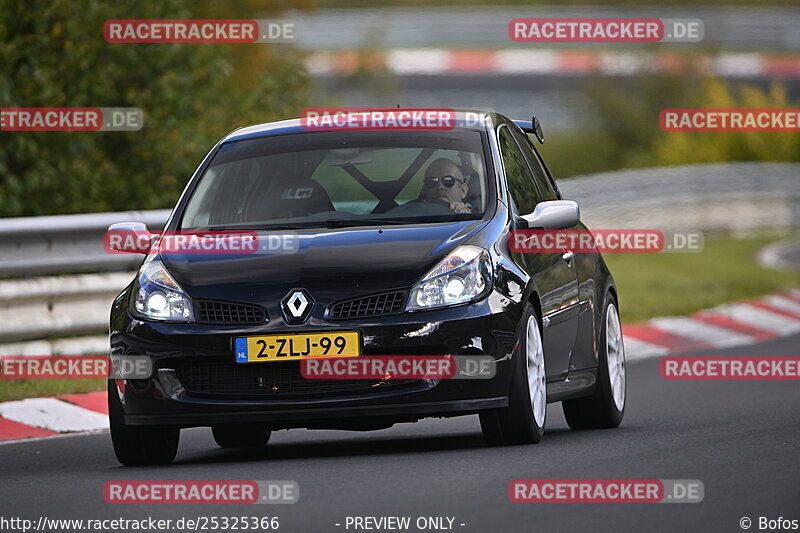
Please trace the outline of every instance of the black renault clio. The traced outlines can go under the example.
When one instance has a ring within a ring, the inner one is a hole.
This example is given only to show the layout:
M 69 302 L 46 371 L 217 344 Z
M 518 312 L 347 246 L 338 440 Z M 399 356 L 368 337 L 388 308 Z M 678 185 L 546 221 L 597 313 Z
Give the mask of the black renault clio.
M 542 438 L 547 403 L 561 401 L 568 424 L 575 429 L 619 426 L 625 410 L 625 362 L 615 283 L 598 253 L 513 253 L 508 238 L 514 229 L 583 229 L 576 203 L 563 199 L 546 165 L 525 132 L 543 140 L 539 121 L 515 122 L 495 113 L 457 112 L 455 127 L 445 130 L 364 130 L 310 131 L 295 119 L 236 130 L 218 143 L 199 166 L 165 225 L 168 232 L 253 231 L 263 238 L 291 235 L 292 245 L 275 253 L 239 254 L 149 253 L 133 282 L 114 300 L 110 320 L 111 355 L 115 357 L 147 356 L 153 367 L 148 376 L 109 381 L 109 410 L 112 440 L 118 460 L 125 465 L 170 463 L 176 455 L 181 427 L 211 426 L 216 443 L 224 447 L 265 446 L 272 430 L 295 428 L 378 429 L 423 418 L 478 414 L 485 439 L 491 444 L 537 443 Z M 491 356 L 496 366 L 492 379 L 306 379 L 300 370 L 301 359 L 331 350 L 350 356 L 418 355 Z

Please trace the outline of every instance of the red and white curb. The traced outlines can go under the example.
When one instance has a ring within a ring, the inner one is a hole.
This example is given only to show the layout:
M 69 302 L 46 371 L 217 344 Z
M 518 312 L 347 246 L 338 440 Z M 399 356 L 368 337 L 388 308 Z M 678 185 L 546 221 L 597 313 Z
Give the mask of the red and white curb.
M 687 317 L 669 317 L 653 319 L 641 324 L 623 325 L 623 330 L 627 360 L 635 360 L 695 350 L 753 344 L 767 339 L 794 334 L 800 332 L 800 289 L 791 289 L 786 291 L 768 295 L 755 300 L 722 305 L 712 309 L 701 311 Z
M 47 437 L 64 433 L 102 430 L 108 428 L 107 393 L 102 391 L 90 393 L 65 395 L 53 398 L 34 398 L 0 403 L 0 444 L 14 440 Z
M 693 350 L 755 344 L 761 341 L 800 332 L 800 289 L 791 289 L 750 301 L 727 304 L 685 317 L 670 317 L 653 319 L 641 324 L 623 325 L 627 361 L 633 361 Z M 67 433 L 103 430 L 108 428 L 106 392 L 67 395 L 51 398 L 36 398 L 0 403 L 0 445 L 18 440 L 46 437 Z
M 681 74 L 693 71 L 705 74 L 739 77 L 779 77 L 800 78 L 800 56 L 755 53 L 685 54 L 666 52 L 632 51 L 618 52 L 601 50 L 547 49 L 459 50 L 447 49 L 390 49 L 390 50 L 318 52 L 311 54 L 306 60 L 306 69 L 313 75 L 350 74 L 364 70 L 385 71 L 398 75 L 481 74 L 528 75 L 586 74 L 597 72 L 609 75 L 631 75 L 643 72 L 657 72 Z

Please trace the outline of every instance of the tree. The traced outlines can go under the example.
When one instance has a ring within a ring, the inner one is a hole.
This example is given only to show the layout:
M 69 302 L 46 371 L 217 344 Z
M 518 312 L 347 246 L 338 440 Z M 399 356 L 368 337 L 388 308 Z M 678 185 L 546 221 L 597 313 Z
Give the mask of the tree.
M 279 6 L 250 1 L 219 7 L 208 1 L 174 0 L 139 0 L 127 3 L 86 0 L 0 0 L 0 107 L 138 107 L 144 112 L 144 128 L 135 132 L 0 132 L 0 216 L 18 216 L 170 207 L 202 158 L 219 138 L 240 126 L 296 116 L 306 104 L 309 82 L 299 53 L 289 44 L 109 44 L 102 37 L 103 24 L 107 19 L 272 18 Z

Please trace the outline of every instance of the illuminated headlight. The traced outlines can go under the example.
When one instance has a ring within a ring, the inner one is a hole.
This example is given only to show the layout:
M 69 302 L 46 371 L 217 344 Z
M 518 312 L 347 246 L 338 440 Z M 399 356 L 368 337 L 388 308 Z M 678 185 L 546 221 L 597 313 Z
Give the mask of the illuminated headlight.
M 193 321 L 193 313 L 190 299 L 168 273 L 160 261 L 151 261 L 142 266 L 139 274 L 134 303 L 135 314 L 149 319 L 171 321 L 179 321 L 184 322 Z
M 458 248 L 444 259 L 425 276 L 413 287 L 407 310 L 417 310 L 456 305 L 473 301 L 485 296 L 491 286 L 492 276 L 492 269 L 489 254 L 484 250 L 476 246 L 466 245 Z

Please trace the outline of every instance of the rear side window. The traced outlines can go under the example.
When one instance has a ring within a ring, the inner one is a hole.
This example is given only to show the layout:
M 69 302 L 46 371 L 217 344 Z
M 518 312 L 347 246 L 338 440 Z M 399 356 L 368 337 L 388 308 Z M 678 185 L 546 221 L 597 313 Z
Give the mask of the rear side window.
M 533 212 L 536 205 L 542 200 L 534 183 L 534 178 L 529 166 L 507 127 L 500 127 L 499 132 L 499 142 L 503 165 L 510 192 L 518 213 L 524 215 Z
M 513 133 L 528 164 L 532 170 L 539 190 L 546 201 L 559 200 L 559 193 L 544 168 L 537 154 L 535 154 L 529 143 L 529 141 L 524 134 L 515 130 Z

